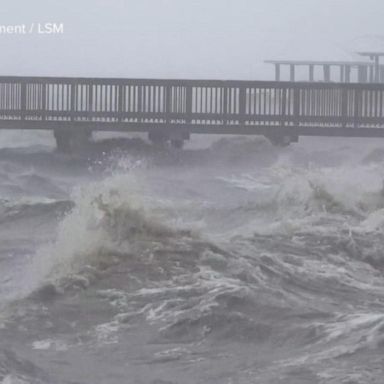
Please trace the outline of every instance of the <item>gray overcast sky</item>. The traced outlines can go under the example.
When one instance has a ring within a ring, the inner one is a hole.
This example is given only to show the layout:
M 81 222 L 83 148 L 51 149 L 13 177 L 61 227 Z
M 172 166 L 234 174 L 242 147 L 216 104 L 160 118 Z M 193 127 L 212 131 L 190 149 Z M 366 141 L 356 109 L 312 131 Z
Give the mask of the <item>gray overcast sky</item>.
M 53 22 L 64 24 L 64 34 L 44 35 L 35 33 L 23 35 L 0 34 L 1 75 L 28 75 L 146 77 L 263 79 L 272 77 L 272 69 L 263 63 L 264 59 L 286 58 L 309 59 L 354 59 L 353 51 L 364 49 L 384 49 L 384 0 L 59 0 L 0 0 L 0 25 L 10 25 Z

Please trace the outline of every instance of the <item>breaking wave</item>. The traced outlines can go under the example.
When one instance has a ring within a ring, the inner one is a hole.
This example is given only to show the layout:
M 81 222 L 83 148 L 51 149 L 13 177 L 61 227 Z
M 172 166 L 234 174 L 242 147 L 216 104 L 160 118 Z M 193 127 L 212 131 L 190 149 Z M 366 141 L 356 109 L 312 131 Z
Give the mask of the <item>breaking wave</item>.
M 23 220 L 50 212 L 61 215 L 55 239 L 38 249 L 28 268 L 23 299 L 12 302 L 0 325 L 1 335 L 16 335 L 34 351 L 62 356 L 93 351 L 112 351 L 125 357 L 130 345 L 136 346 L 140 337 L 140 355 L 132 365 L 149 364 L 154 367 L 177 362 L 185 366 L 210 359 L 206 346 L 217 348 L 227 364 L 243 352 L 242 361 L 252 360 L 246 368 L 247 377 L 238 383 L 256 377 L 267 383 L 277 376 L 288 382 L 321 382 L 315 371 L 331 378 L 331 384 L 347 380 L 346 372 L 335 372 L 335 359 L 351 364 L 382 353 L 384 346 L 384 287 L 383 278 L 384 204 L 383 183 L 380 165 L 376 163 L 332 167 L 319 165 L 299 167 L 282 160 L 267 168 L 251 166 L 243 173 L 215 175 L 207 172 L 201 186 L 194 182 L 203 180 L 199 172 L 172 169 L 172 177 L 157 169 L 152 173 L 146 163 L 117 161 L 125 171 L 75 189 L 68 200 L 3 208 L 1 214 L 8 220 Z M 0 381 L 27 376 L 26 382 L 45 382 L 44 372 L 36 367 L 31 379 L 23 368 L 11 370 L 15 363 L 12 356 L 0 353 Z M 225 152 L 227 143 L 222 141 L 208 151 Z M 153 184 L 142 175 L 141 165 L 153 180 Z M 143 348 L 142 344 L 150 345 L 154 353 Z M 369 378 L 369 372 L 363 371 L 363 378 Z

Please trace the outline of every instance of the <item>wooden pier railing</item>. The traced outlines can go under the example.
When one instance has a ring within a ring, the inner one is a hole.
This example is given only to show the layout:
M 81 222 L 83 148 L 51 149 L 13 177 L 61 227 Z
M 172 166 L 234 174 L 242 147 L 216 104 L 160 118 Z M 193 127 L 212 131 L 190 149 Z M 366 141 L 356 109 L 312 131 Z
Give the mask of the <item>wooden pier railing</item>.
M 163 132 L 213 133 L 234 134 L 274 134 L 336 136 L 384 137 L 384 84 L 302 83 L 294 82 L 241 81 L 128 79 L 25 77 L 0 77 L 0 129 L 79 129 L 83 127 L 93 130 Z

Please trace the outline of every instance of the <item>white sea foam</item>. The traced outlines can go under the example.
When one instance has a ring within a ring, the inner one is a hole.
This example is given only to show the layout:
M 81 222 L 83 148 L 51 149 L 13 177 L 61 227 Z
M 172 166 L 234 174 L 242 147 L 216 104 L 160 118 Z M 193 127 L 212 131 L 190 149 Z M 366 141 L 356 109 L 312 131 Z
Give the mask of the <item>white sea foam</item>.
M 32 344 L 32 348 L 36 350 L 49 350 L 60 351 L 64 351 L 68 350 L 68 346 L 64 341 L 55 339 L 46 339 L 44 340 L 38 340 L 33 342 Z
M 31 266 L 32 278 L 31 284 L 40 283 L 46 279 L 58 279 L 77 272 L 88 264 L 96 261 L 102 250 L 115 247 L 118 242 L 128 240 L 130 229 L 142 229 L 146 224 L 142 201 L 143 201 L 134 178 L 130 175 L 114 176 L 103 181 L 75 189 L 72 195 L 75 206 L 68 215 L 59 223 L 56 240 L 40 249 Z
M 13 375 L 8 375 L 2 380 L 1 384 L 28 384 L 30 383 L 28 379 L 23 379 L 19 377 L 17 377 Z

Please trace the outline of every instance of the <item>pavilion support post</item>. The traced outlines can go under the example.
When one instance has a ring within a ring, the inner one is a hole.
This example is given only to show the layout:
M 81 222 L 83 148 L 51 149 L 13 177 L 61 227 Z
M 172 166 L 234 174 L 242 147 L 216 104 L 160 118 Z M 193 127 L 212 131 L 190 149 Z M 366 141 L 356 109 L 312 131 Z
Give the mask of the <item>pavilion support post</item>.
M 315 65 L 311 64 L 309 66 L 309 80 L 310 82 L 314 82 L 314 66 Z
M 346 83 L 350 83 L 351 81 L 351 66 L 347 65 L 345 67 L 345 81 Z
M 324 80 L 326 82 L 330 82 L 331 75 L 330 70 L 330 65 L 326 64 L 324 66 L 323 64 Z
M 364 81 L 364 68 L 362 66 L 358 66 L 358 81 L 359 83 L 363 83 Z
M 280 81 L 281 76 L 280 65 L 281 64 L 275 64 L 275 79 L 276 81 Z
M 372 66 L 370 66 L 368 70 L 369 72 L 368 71 L 369 75 L 369 83 L 374 83 L 374 67 Z
M 290 64 L 290 81 L 294 82 L 295 80 L 295 66 L 294 64 Z

